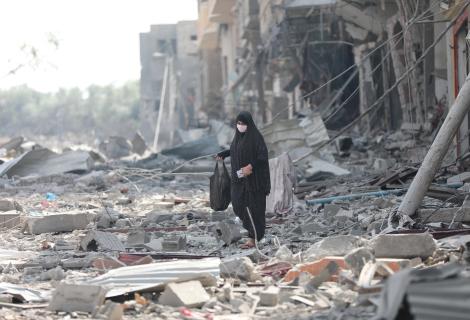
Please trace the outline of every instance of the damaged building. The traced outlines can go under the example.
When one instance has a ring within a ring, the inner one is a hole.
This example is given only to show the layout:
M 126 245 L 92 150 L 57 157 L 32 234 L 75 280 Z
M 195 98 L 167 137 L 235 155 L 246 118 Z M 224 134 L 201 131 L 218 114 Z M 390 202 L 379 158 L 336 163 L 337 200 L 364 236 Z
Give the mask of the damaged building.
M 343 319 L 360 320 L 468 319 L 470 288 L 470 90 L 468 32 L 470 1 L 404 0 L 197 0 L 199 19 L 170 25 L 153 25 L 148 33 L 140 34 L 141 64 L 142 134 L 126 137 L 113 136 L 94 145 L 72 145 L 49 149 L 27 137 L 13 137 L 0 141 L 0 319 L 192 319 L 236 320 L 241 319 Z M 230 163 L 214 156 L 229 148 L 234 132 L 233 119 L 242 109 L 252 112 L 268 149 L 270 193 L 266 196 L 265 236 L 247 249 L 242 240 L 253 238 L 230 204 Z

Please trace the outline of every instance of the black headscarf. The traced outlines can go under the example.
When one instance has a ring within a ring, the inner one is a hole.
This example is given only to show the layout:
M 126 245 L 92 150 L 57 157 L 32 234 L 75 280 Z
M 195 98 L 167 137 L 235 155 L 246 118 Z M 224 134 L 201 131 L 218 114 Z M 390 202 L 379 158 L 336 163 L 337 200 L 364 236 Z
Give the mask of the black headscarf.
M 256 191 L 263 192 L 268 196 L 271 187 L 270 182 L 268 151 L 263 137 L 257 128 L 250 113 L 243 111 L 237 117 L 237 122 L 239 121 L 247 125 L 247 131 L 244 133 L 240 133 L 236 128 L 236 132 L 230 148 L 231 163 L 232 171 L 232 180 L 236 183 L 243 183 L 247 181 L 247 184 L 249 191 Z M 253 174 L 245 178 L 238 179 L 236 172 L 249 164 L 253 165 Z

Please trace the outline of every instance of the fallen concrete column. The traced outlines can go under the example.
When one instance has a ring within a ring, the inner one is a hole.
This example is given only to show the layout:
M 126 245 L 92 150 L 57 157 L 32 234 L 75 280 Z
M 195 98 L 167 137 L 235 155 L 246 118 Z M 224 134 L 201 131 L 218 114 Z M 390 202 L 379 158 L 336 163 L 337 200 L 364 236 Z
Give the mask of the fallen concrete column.
M 454 103 L 450 109 L 448 114 L 416 175 L 411 184 L 398 210 L 402 215 L 412 216 L 419 207 L 437 171 L 441 168 L 442 161 L 447 152 L 458 129 L 464 119 L 466 114 L 470 111 L 470 74 L 466 79 Z
M 89 218 L 90 214 L 81 212 L 68 212 L 66 213 L 58 214 L 54 214 L 38 217 L 27 217 L 25 225 L 25 230 L 32 234 L 52 233 L 59 232 L 70 232 L 76 230 L 85 229 L 89 222 Z

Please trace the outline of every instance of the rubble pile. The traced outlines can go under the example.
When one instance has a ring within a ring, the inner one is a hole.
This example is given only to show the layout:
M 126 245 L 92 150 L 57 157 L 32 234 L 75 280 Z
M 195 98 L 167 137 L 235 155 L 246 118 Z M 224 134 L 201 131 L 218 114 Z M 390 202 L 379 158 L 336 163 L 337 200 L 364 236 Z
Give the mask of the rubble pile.
M 15 154 L 0 167 L 4 174 L 0 180 L 0 319 L 60 319 L 65 318 L 130 319 L 137 317 L 144 319 L 243 319 L 262 318 L 329 319 L 333 318 L 362 319 L 378 315 L 385 319 L 392 319 L 403 312 L 421 318 L 427 314 L 424 298 L 434 301 L 444 294 L 436 289 L 458 283 L 463 300 L 469 276 L 464 267 L 468 262 L 470 207 L 466 194 L 470 180 L 468 172 L 458 172 L 451 166 L 446 167 L 430 189 L 421 209 L 412 217 L 399 216 L 397 209 L 405 192 L 417 170 L 412 159 L 394 158 L 393 137 L 380 144 L 346 137 L 329 155 L 335 161 L 326 161 L 313 156 L 294 166 L 289 155 L 283 154 L 271 160 L 273 192 L 268 199 L 267 228 L 266 236 L 255 249 L 242 250 L 237 246 L 247 234 L 230 208 L 217 213 L 209 207 L 209 176 L 215 164 L 212 160 L 199 160 L 188 163 L 168 153 L 149 155 L 136 137 L 139 147 L 126 144 L 125 160 L 110 159 L 103 165 L 92 165 L 94 160 L 41 151 L 48 156 L 39 162 L 30 152 Z M 458 319 L 458 311 L 443 307 L 438 310 L 443 319 Z M 61 170 L 82 159 L 89 165 L 86 170 Z M 37 170 L 38 174 L 25 173 L 46 163 L 49 171 Z M 136 155 L 137 161 L 128 159 L 132 149 L 145 156 Z M 106 150 L 121 146 L 110 139 Z M 185 153 L 184 144 L 171 152 Z M 392 282 L 404 282 L 398 292 Z

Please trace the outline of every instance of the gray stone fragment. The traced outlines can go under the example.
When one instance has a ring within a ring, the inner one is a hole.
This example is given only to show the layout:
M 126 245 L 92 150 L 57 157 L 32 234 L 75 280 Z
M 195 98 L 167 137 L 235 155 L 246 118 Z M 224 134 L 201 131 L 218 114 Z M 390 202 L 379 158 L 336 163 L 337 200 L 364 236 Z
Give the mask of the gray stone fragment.
M 366 248 L 359 248 L 352 251 L 348 254 L 345 257 L 345 261 L 348 266 L 353 272 L 356 276 L 359 276 L 365 264 L 370 261 L 375 261 L 375 257 L 371 250 L 370 250 Z
M 132 231 L 128 234 L 127 245 L 129 247 L 142 247 L 151 240 L 150 239 L 151 234 L 146 232 L 142 230 L 134 230 L 136 231 Z
M 436 245 L 432 235 L 426 233 L 421 234 L 411 234 L 389 235 L 380 235 L 371 240 L 370 244 L 374 252 L 376 258 L 413 258 L 420 257 L 424 259 L 432 256 L 436 249 Z
M 98 311 L 93 314 L 93 318 L 95 319 L 108 320 L 121 320 L 123 317 L 123 307 L 118 303 L 113 302 L 109 300 L 105 302 L 105 304 L 100 307 Z
M 53 214 L 45 216 L 39 217 L 27 217 L 26 222 L 25 229 L 32 234 L 52 233 L 61 232 L 70 232 L 76 230 L 81 230 L 86 228 L 90 220 L 90 214 L 81 212 L 69 212 L 62 214 Z
M 180 236 L 176 236 L 178 237 L 166 238 L 164 239 L 162 243 L 162 247 L 163 251 L 169 252 L 173 252 L 182 251 L 186 249 L 186 243 L 187 245 L 186 237 Z
M 238 279 L 246 281 L 254 281 L 259 278 L 254 272 L 254 266 L 251 260 L 246 257 L 238 258 L 222 261 L 220 265 L 220 276 L 223 278 L 229 278 Z
M 163 250 L 163 239 L 152 239 L 152 240 L 144 245 L 145 248 L 150 251 L 154 251 L 159 252 Z
M 111 233 L 104 232 L 95 230 L 92 230 L 83 238 L 80 244 L 81 249 L 85 251 L 115 251 L 124 252 L 125 248 L 124 246 L 117 236 Z
M 199 308 L 203 306 L 203 305 L 210 300 L 210 296 L 205 290 L 202 285 L 199 281 L 187 281 L 189 282 L 177 283 L 172 283 L 168 284 L 159 299 L 159 303 L 165 305 L 176 307 Z
M 263 306 L 272 307 L 276 306 L 279 302 L 280 289 L 279 288 L 274 286 L 270 286 L 259 294 L 260 298 L 260 305 Z
M 340 206 L 333 204 L 325 204 L 323 213 L 325 218 L 331 218 L 335 216 L 342 208 Z
M 304 254 L 304 259 L 308 261 L 314 261 L 323 257 L 328 256 L 343 256 L 351 251 L 356 248 L 361 247 L 364 242 L 361 238 L 355 236 L 345 235 L 338 236 L 334 236 L 326 238 L 312 245 Z
M 4 200 L 0 200 L 0 212 L 13 211 L 23 211 L 22 207 L 15 201 L 11 200 L 3 199 Z
M 89 258 L 71 258 L 63 261 L 62 260 L 62 264 L 63 268 L 68 269 L 80 269 L 87 268 L 89 267 L 91 263 L 91 259 Z
M 227 220 L 226 221 L 220 222 L 216 225 L 214 232 L 216 237 L 218 241 L 222 240 L 225 244 L 229 245 L 241 239 L 242 237 L 240 229 L 240 226 Z
M 44 272 L 40 275 L 40 280 L 43 281 L 48 281 L 52 280 L 59 281 L 65 279 L 65 273 L 63 269 L 59 266 L 57 267 Z
M 53 311 L 72 312 L 82 312 L 93 313 L 98 310 L 105 300 L 106 290 L 100 286 L 88 285 L 80 285 L 60 283 L 54 292 L 48 308 Z

